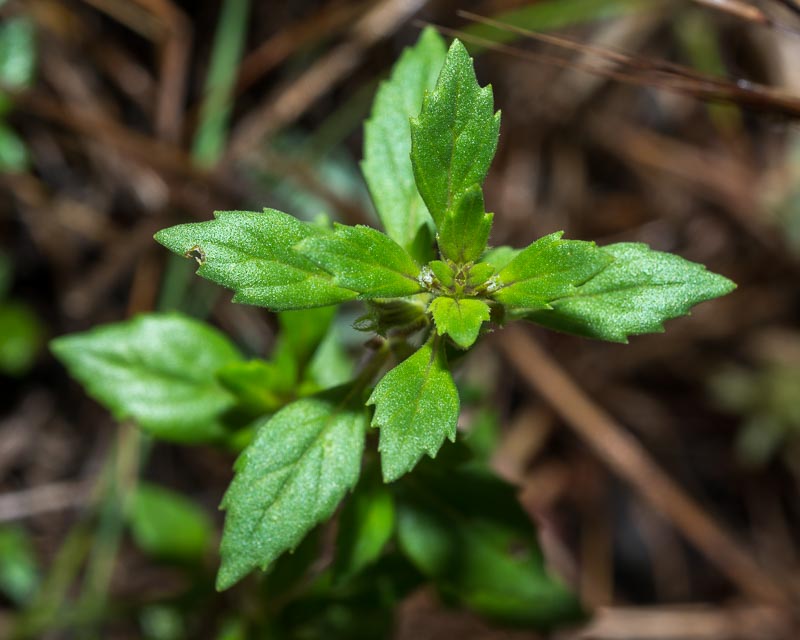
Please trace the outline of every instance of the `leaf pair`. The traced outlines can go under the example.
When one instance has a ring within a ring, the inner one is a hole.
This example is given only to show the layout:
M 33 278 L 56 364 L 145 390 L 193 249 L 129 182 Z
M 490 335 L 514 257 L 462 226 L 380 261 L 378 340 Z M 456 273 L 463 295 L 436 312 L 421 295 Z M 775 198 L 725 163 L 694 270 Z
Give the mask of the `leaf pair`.
M 357 298 L 402 297 L 419 292 L 421 288 L 417 280 L 419 268 L 407 252 L 384 234 L 365 226 L 348 227 L 338 224 L 333 232 L 272 209 L 261 212 L 216 212 L 214 221 L 180 225 L 156 233 L 156 240 L 174 252 L 198 259 L 198 274 L 235 291 L 234 301 L 263 306 L 275 311 L 310 308 L 336 304 Z

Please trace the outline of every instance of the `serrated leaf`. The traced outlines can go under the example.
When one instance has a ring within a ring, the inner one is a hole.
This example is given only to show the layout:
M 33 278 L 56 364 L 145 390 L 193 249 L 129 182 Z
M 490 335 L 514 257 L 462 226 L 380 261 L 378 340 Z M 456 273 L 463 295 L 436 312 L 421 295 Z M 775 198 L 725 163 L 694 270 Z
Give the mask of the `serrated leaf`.
M 443 255 L 454 262 L 460 264 L 476 261 L 484 251 L 492 226 L 493 215 L 485 212 L 483 196 L 480 184 L 475 184 L 460 196 L 451 209 L 447 211 L 439 229 L 438 247 Z
M 334 283 L 344 288 L 358 292 L 360 298 L 404 297 L 420 292 L 422 288 L 417 279 L 420 269 L 408 252 L 386 235 L 370 227 L 361 225 L 351 226 L 336 224 L 334 233 L 311 237 L 299 244 L 298 249 L 321 268 L 332 275 Z
M 398 510 L 398 538 L 401 548 L 423 574 L 432 579 L 443 593 L 481 614 L 503 622 L 543 629 L 582 617 L 580 607 L 575 597 L 560 583 L 547 574 L 533 527 L 516 499 L 515 488 L 482 470 L 465 468 L 431 470 L 428 466 L 404 480 L 399 487 Z
M 221 549 L 222 562 L 217 579 L 217 589 L 227 589 L 256 567 L 265 568 L 283 552 L 295 548 L 310 529 L 330 517 L 347 491 L 353 487 L 358 479 L 368 419 L 365 410 L 348 405 L 349 388 L 344 387 L 297 401 L 287 406 L 261 425 L 252 443 L 237 460 L 235 467 L 236 474 L 222 502 L 226 517 Z
M 200 562 L 210 547 L 214 533 L 212 521 L 208 514 L 190 500 L 175 492 L 154 484 L 142 483 L 136 487 L 127 516 L 133 538 L 138 547 L 155 558 L 184 562 Z
M 468 190 L 483 182 L 495 152 L 499 134 L 500 114 L 494 112 L 491 86 L 481 88 L 477 82 L 471 58 L 462 44 L 456 39 L 449 49 L 435 89 L 426 95 L 419 116 L 411 120 L 411 160 L 417 187 L 440 232 L 447 216 Z
M 443 39 L 431 26 L 422 31 L 417 44 L 405 50 L 396 64 L 389 79 L 382 83 L 376 95 L 371 114 L 364 127 L 364 159 L 361 166 L 378 214 L 388 235 L 421 262 L 427 261 L 433 236 L 432 232 L 433 222 L 416 186 L 410 159 L 411 145 L 409 119 L 419 113 L 425 91 L 433 88 L 445 58 L 446 48 Z
M 305 239 L 330 233 L 322 228 L 302 222 L 287 214 L 267 208 L 263 213 L 233 211 L 215 212 L 215 220 L 204 222 L 179 225 L 157 232 L 155 239 L 175 253 L 196 259 L 200 265 L 197 271 L 199 275 L 236 291 L 233 301 L 262 306 L 277 311 L 325 306 L 356 298 L 357 292 L 337 286 L 330 275 L 295 250 L 296 245 Z
M 145 430 L 157 438 L 183 442 L 198 442 L 215 440 L 227 434 L 220 417 L 235 404 L 234 397 L 219 384 L 215 376 L 216 371 L 228 364 L 243 359 L 238 351 L 223 334 L 203 323 L 176 313 L 141 315 L 128 321 L 96 328 L 86 332 L 57 338 L 51 342 L 51 350 L 67 368 L 70 374 L 84 386 L 88 394 L 109 409 L 118 420 L 133 419 Z
M 339 581 L 349 578 L 375 562 L 391 538 L 395 527 L 395 509 L 393 496 L 376 476 L 375 481 L 367 483 L 363 480 L 346 502 L 339 518 L 335 560 L 333 566 L 334 574 Z
M 417 352 L 387 373 L 376 386 L 367 403 L 376 407 L 372 425 L 380 429 L 379 447 L 383 477 L 386 482 L 392 482 L 411 470 L 425 453 L 434 458 L 446 438 L 454 442 L 460 405 L 457 389 L 446 364 L 442 345 L 434 345 L 432 340 L 420 348 Z
M 434 299 L 429 306 L 429 310 L 433 316 L 437 331 L 439 335 L 449 335 L 459 348 L 466 349 L 472 346 L 477 338 L 482 324 L 490 319 L 490 307 L 481 300 L 471 298 L 457 299 L 441 296 Z
M 600 250 L 593 242 L 561 240 L 562 232 L 557 232 L 541 238 L 523 250 L 498 273 L 492 298 L 510 307 L 528 309 L 548 309 L 550 301 L 570 295 L 581 285 L 601 271 L 613 261 L 613 255 Z
M 676 255 L 652 250 L 643 243 L 621 243 L 602 247 L 601 251 L 614 259 L 610 266 L 563 298 L 551 302 L 552 310 L 531 313 L 525 318 L 553 329 L 588 337 L 624 343 L 630 335 L 663 331 L 663 321 L 688 314 L 691 307 L 701 302 L 727 294 L 734 290 L 736 285 L 723 276 L 707 271 L 703 265 L 691 262 Z

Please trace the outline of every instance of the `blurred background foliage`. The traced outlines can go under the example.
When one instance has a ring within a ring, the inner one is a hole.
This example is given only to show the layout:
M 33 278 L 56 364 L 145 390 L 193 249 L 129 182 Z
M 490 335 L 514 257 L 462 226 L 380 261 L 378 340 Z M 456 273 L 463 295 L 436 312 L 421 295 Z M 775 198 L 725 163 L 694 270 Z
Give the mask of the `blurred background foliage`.
M 230 304 L 228 294 L 193 276 L 194 263 L 169 256 L 151 240 L 157 228 L 210 217 L 212 210 L 276 207 L 305 219 L 375 223 L 359 170 L 364 119 L 377 86 L 425 22 L 461 33 L 475 55 L 480 82 L 492 82 L 503 117 L 499 154 L 486 185 L 487 204 L 496 214 L 492 243 L 519 246 L 561 228 L 572 238 L 643 242 L 705 264 L 739 283 L 739 291 L 669 324 L 666 335 L 640 337 L 623 347 L 530 330 L 557 367 L 653 457 L 631 479 L 614 453 L 592 451 L 564 417 L 568 395 L 541 393 L 520 366 L 503 357 L 503 335 L 492 336 L 463 363 L 459 373 L 465 446 L 516 486 L 521 503 L 539 532 L 544 560 L 596 615 L 585 625 L 557 632 L 564 638 L 795 638 L 800 587 L 798 474 L 800 462 L 800 65 L 800 5 L 794 0 L 669 2 L 653 0 L 308 0 L 264 3 L 236 0 L 9 0 L 0 3 L 0 500 L 0 637 L 40 638 L 243 639 L 253 637 L 537 638 L 499 625 L 490 614 L 503 608 L 469 589 L 482 557 L 454 573 L 445 553 L 455 545 L 468 550 L 473 540 L 455 540 L 440 508 L 414 514 L 378 495 L 354 493 L 332 527 L 323 527 L 267 574 L 221 596 L 212 590 L 221 517 L 216 509 L 231 473 L 232 452 L 152 443 L 131 425 L 120 425 L 81 392 L 42 347 L 46 338 L 153 310 L 179 310 L 223 328 L 248 354 L 269 360 L 251 371 L 253 385 L 233 389 L 260 411 L 349 377 L 362 336 L 352 330 L 359 306 L 300 319 Z M 430 472 L 428 480 L 476 509 L 499 499 L 466 470 L 455 481 Z M 422 588 L 419 572 L 385 545 L 395 524 L 406 550 L 442 550 L 421 557 L 440 589 Z M 678 517 L 686 494 L 739 546 L 715 550 L 704 520 Z M 529 589 L 524 568 L 537 559 L 521 555 L 496 576 L 498 583 Z M 686 493 L 653 501 L 645 486 L 660 468 Z M 506 22 L 533 35 L 480 23 L 458 9 Z M 410 518 L 424 518 L 427 529 L 403 528 Z M 452 607 L 466 601 L 487 617 Z M 535 34 L 559 34 L 568 40 L 545 41 Z M 261 394 L 266 379 L 281 394 Z M 323 338 L 329 324 L 339 339 Z

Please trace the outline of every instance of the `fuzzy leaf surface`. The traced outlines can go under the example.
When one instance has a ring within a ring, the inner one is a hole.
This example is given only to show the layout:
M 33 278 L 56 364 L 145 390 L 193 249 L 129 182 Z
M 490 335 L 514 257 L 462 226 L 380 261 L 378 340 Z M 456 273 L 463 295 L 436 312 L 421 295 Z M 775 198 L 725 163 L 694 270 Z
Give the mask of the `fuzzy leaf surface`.
M 570 295 L 581 285 L 602 270 L 613 261 L 613 255 L 603 251 L 591 242 L 560 239 L 564 232 L 557 232 L 541 238 L 517 254 L 497 275 L 497 285 L 493 294 L 494 299 L 510 307 L 528 309 L 548 309 L 550 301 Z
M 449 335 L 460 348 L 466 349 L 472 346 L 477 338 L 482 324 L 490 319 L 490 307 L 481 300 L 471 298 L 457 299 L 441 296 L 434 299 L 428 307 L 433 316 L 438 335 Z
M 481 262 L 492 265 L 497 271 L 500 271 L 506 267 L 522 250 L 507 246 L 500 246 L 489 249 L 481 258 Z
M 473 468 L 433 469 L 431 464 L 401 482 L 398 504 L 398 537 L 401 548 L 423 574 L 431 578 L 442 592 L 481 614 L 502 622 L 544 629 L 556 624 L 580 618 L 582 614 L 576 598 L 559 582 L 547 574 L 532 524 L 516 499 L 517 489 L 482 470 Z
M 386 482 L 394 481 L 412 469 L 425 453 L 434 458 L 446 437 L 454 442 L 460 405 L 457 389 L 446 363 L 441 345 L 434 347 L 430 341 L 421 347 L 418 351 L 386 374 L 377 385 L 366 404 L 376 406 L 372 425 L 380 429 L 379 447 L 383 477 Z
M 376 95 L 371 114 L 364 127 L 364 160 L 361 166 L 380 219 L 388 235 L 420 261 L 425 261 L 428 257 L 414 250 L 416 240 L 422 231 L 424 235 L 432 239 L 433 222 L 416 186 L 410 158 L 411 145 L 409 119 L 417 115 L 426 90 L 433 89 L 445 58 L 446 47 L 443 39 L 431 26 L 423 31 L 416 45 L 405 50 L 394 67 L 390 78 L 382 83 Z
M 476 184 L 459 196 L 452 209 L 447 212 L 440 226 L 438 244 L 441 253 L 454 262 L 462 264 L 476 261 L 484 251 L 492 226 L 493 215 L 485 212 L 482 190 L 480 185 Z
M 330 517 L 344 496 L 356 483 L 359 475 L 368 419 L 363 407 L 352 407 L 347 403 L 348 387 L 343 387 L 299 400 L 285 407 L 260 426 L 253 442 L 236 461 L 234 478 L 222 502 L 226 517 L 221 547 L 222 563 L 217 579 L 217 589 L 227 589 L 255 568 L 265 568 L 282 553 L 295 548 L 314 526 Z
M 96 328 L 86 332 L 57 338 L 51 342 L 51 350 L 67 368 L 70 374 L 84 386 L 88 394 L 107 408 L 118 420 L 132 419 L 153 436 L 167 440 L 183 442 L 199 442 L 215 440 L 227 434 L 221 422 L 222 414 L 234 406 L 235 398 L 218 383 L 215 373 L 229 363 L 241 361 L 242 357 L 233 344 L 217 330 L 203 323 L 176 313 L 140 315 L 128 321 Z
M 491 86 L 481 88 L 477 82 L 471 58 L 461 42 L 455 39 L 448 52 L 434 91 L 426 95 L 419 116 L 411 121 L 411 160 L 418 189 L 440 231 L 447 215 L 469 188 L 482 184 L 495 152 L 499 134 L 500 114 L 494 112 Z
M 402 297 L 415 294 L 422 290 L 418 280 L 420 268 L 406 250 L 389 237 L 377 230 L 364 225 L 350 226 L 336 224 L 334 233 L 324 234 L 309 238 L 298 246 L 298 250 L 330 274 L 337 285 L 358 292 L 360 298 Z
M 315 307 L 336 304 L 357 297 L 357 292 L 337 286 L 330 275 L 293 248 L 305 239 L 330 233 L 322 228 L 302 222 L 287 214 L 267 208 L 262 213 L 234 211 L 216 212 L 214 221 L 178 225 L 158 232 L 155 237 L 157 241 L 177 254 L 194 258 L 200 263 L 197 274 L 235 291 L 233 301 L 261 306 L 277 311 Z
M 730 293 L 736 285 L 726 278 L 707 270 L 703 265 L 691 262 L 677 255 L 655 251 L 641 243 L 620 243 L 600 248 L 602 252 L 614 259 L 610 266 L 563 298 L 551 302 L 552 309 L 528 314 L 525 318 L 550 328 L 587 337 L 617 342 L 627 342 L 628 336 L 662 331 L 665 320 L 687 315 L 693 305 Z

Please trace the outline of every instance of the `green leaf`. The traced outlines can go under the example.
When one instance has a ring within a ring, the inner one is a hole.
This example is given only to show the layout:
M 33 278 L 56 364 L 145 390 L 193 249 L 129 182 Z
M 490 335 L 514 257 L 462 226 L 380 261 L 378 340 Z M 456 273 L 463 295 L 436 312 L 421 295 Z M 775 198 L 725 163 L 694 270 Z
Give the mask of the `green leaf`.
M 602 252 L 615 260 L 607 268 L 581 286 L 565 294 L 565 298 L 551 301 L 552 309 L 525 315 L 527 319 L 550 328 L 583 336 L 617 342 L 626 342 L 629 335 L 663 331 L 663 321 L 688 314 L 691 306 L 724 295 L 734 290 L 736 285 L 726 278 L 706 270 L 704 266 L 684 259 L 676 255 L 651 250 L 647 245 L 639 243 L 621 243 L 602 247 Z
M 40 578 L 35 553 L 29 537 L 25 529 L 15 526 L 2 526 L 0 530 L 0 591 L 17 604 L 23 604 L 29 601 L 34 594 L 39 584 Z
M 540 628 L 545 628 L 581 617 L 580 607 L 572 594 L 559 582 L 547 575 L 532 525 L 517 501 L 514 488 L 482 470 L 463 467 L 454 469 L 432 469 L 430 464 L 400 483 L 398 501 L 398 538 L 401 548 L 423 574 L 434 580 L 443 593 L 479 613 L 503 622 Z
M 128 519 L 133 538 L 139 548 L 156 558 L 188 563 L 201 562 L 209 548 L 214 536 L 213 524 L 208 514 L 185 497 L 155 484 L 141 483 L 136 489 L 132 499 Z
M 458 198 L 451 210 L 447 212 L 440 226 L 439 233 L 438 245 L 443 255 L 455 262 L 461 264 L 475 261 L 483 254 L 492 226 L 493 215 L 485 212 L 482 190 L 480 184 L 475 184 Z
M 447 366 L 442 346 L 431 341 L 420 348 L 417 352 L 390 371 L 381 379 L 366 404 L 376 406 L 372 426 L 380 428 L 379 446 L 383 477 L 386 482 L 392 482 L 411 470 L 425 453 L 434 458 L 446 437 L 454 442 L 460 403 L 457 390 Z
M 244 451 L 235 464 L 235 476 L 222 502 L 222 508 L 227 511 L 221 548 L 222 564 L 217 579 L 217 589 L 227 589 L 256 567 L 265 568 L 283 552 L 295 548 L 310 529 L 331 516 L 346 492 L 354 486 L 359 476 L 365 433 L 368 421 L 364 409 L 350 406 L 352 393 L 347 386 L 291 403 L 261 425 L 252 444 Z
M 6 303 L 0 305 L 0 373 L 15 376 L 23 375 L 30 369 L 43 342 L 44 329 L 38 317 L 28 306 L 20 303 Z
M 577 288 L 613 261 L 613 256 L 601 250 L 592 242 L 569 240 L 561 240 L 562 232 L 557 232 L 541 238 L 523 250 L 498 273 L 492 297 L 506 306 L 527 309 L 547 309 L 551 301 L 573 294 Z
M 340 328 L 334 324 L 330 328 L 328 333 L 315 352 L 306 370 L 306 378 L 321 389 L 339 386 L 354 378 L 354 368 L 352 359 L 348 354 L 343 344 Z
M 110 410 L 118 420 L 133 419 L 145 430 L 157 438 L 183 442 L 215 441 L 227 434 L 221 420 L 223 414 L 234 406 L 236 400 L 217 381 L 215 373 L 229 363 L 241 361 L 241 355 L 225 336 L 210 326 L 176 313 L 141 315 L 128 321 L 96 328 L 87 332 L 57 338 L 51 342 L 51 350 L 67 368 L 70 374 L 86 388 L 87 393 Z
M 449 335 L 459 348 L 466 349 L 473 345 L 477 338 L 482 324 L 490 319 L 490 310 L 488 305 L 481 300 L 469 298 L 457 299 L 441 296 L 434 299 L 428 307 L 433 316 L 437 331 L 439 335 Z
M 20 173 L 24 172 L 28 169 L 30 162 L 28 150 L 23 140 L 10 128 L 4 124 L 0 123 L 0 173 Z
M 415 46 L 406 49 L 394 67 L 390 78 L 382 83 L 376 95 L 371 114 L 364 127 L 364 159 L 361 166 L 378 214 L 388 235 L 413 255 L 420 263 L 427 260 L 431 240 L 433 222 L 416 186 L 410 159 L 411 145 L 409 119 L 419 113 L 425 91 L 433 89 L 445 58 L 446 48 L 443 39 L 431 26 L 423 31 Z
M 481 262 L 490 264 L 498 272 L 505 268 L 512 260 L 518 256 L 521 250 L 506 246 L 500 246 L 488 250 L 481 259 Z
M 319 227 L 299 221 L 293 217 L 272 209 L 265 209 L 263 213 L 231 211 L 215 213 L 216 220 L 179 225 L 157 232 L 155 239 L 175 253 L 196 259 L 200 265 L 197 274 L 236 291 L 233 301 L 262 306 L 278 311 L 331 305 L 355 298 L 358 293 L 336 286 L 331 276 L 293 248 L 304 239 L 323 235 L 329 232 Z
M 332 275 L 334 283 L 344 288 L 359 292 L 361 298 L 403 297 L 420 292 L 422 288 L 418 280 L 420 268 L 406 251 L 389 237 L 373 228 L 361 225 L 351 226 L 336 224 L 334 233 L 315 236 L 303 241 L 297 248 L 320 267 Z
M 18 17 L 6 21 L 0 24 L 0 84 L 5 89 L 20 89 L 30 85 L 33 79 L 36 58 L 34 23 L 25 17 Z
M 377 478 L 372 483 L 362 481 L 347 501 L 339 518 L 336 555 L 333 567 L 335 576 L 340 580 L 348 579 L 376 561 L 390 540 L 395 528 L 395 509 L 393 496 Z
M 277 342 L 271 358 L 280 366 L 294 369 L 298 373 L 304 369 L 327 334 L 336 313 L 336 308 L 331 306 L 297 311 L 289 311 L 283 312 L 278 315 L 279 332 Z
M 435 89 L 426 95 L 419 116 L 411 121 L 411 134 L 412 144 L 411 159 L 417 186 L 441 234 L 448 215 L 455 216 L 469 215 L 471 220 L 477 218 L 475 196 L 459 207 L 459 202 L 469 190 L 482 184 L 496 149 L 501 115 L 493 112 L 493 100 L 491 86 L 480 88 L 476 78 L 471 58 L 462 44 L 456 39 L 449 50 Z M 440 239 L 440 243 L 449 248 L 456 238 Z M 470 247 L 479 244 L 477 240 L 471 237 L 464 242 Z M 454 221 L 447 221 L 448 229 L 460 226 Z M 484 232 L 482 226 L 475 233 L 478 238 Z
M 232 394 L 236 396 L 237 402 L 245 410 L 255 415 L 273 412 L 285 404 L 286 395 L 295 383 L 290 371 L 288 377 L 286 371 L 274 363 L 256 359 L 245 362 L 238 361 L 229 363 L 217 371 L 217 377 L 221 385 Z

